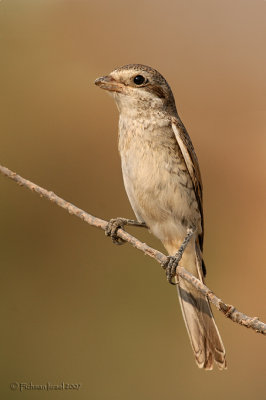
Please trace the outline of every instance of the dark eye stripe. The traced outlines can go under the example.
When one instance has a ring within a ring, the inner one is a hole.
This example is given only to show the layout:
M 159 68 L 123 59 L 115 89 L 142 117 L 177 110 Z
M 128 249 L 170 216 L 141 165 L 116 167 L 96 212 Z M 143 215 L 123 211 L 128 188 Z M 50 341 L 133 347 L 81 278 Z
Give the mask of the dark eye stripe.
M 151 86 L 148 90 L 153 93 L 158 97 L 164 99 L 162 98 L 166 98 L 166 96 L 163 89 L 159 86 Z

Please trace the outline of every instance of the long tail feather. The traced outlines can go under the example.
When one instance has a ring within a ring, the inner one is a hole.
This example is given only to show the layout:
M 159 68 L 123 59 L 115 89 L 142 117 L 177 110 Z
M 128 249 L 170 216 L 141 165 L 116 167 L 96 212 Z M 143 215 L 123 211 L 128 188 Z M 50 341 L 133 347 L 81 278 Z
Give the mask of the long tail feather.
M 208 370 L 212 370 L 215 362 L 219 369 L 226 369 L 225 349 L 211 310 L 208 299 L 198 291 L 190 284 L 181 278 L 180 278 L 177 286 L 179 298 L 183 316 L 197 364 L 201 368 Z M 202 280 L 202 271 L 201 258 L 196 248 L 196 242 L 188 247 L 184 253 L 180 264 L 195 276 Z M 177 251 L 169 248 L 172 254 Z

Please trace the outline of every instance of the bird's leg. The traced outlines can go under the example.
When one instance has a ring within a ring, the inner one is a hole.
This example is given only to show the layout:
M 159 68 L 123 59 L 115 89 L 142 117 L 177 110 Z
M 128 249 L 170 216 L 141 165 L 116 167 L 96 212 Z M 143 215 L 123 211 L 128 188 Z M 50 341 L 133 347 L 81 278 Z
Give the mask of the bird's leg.
M 121 245 L 125 243 L 125 241 L 124 240 L 117 236 L 117 230 L 121 228 L 122 229 L 124 229 L 124 225 L 128 225 L 140 227 L 147 227 L 147 225 L 143 222 L 141 222 L 129 219 L 118 217 L 113 219 L 109 221 L 105 231 L 106 236 L 110 236 L 114 244 Z
M 176 269 L 179 263 L 188 244 L 195 231 L 195 227 L 192 227 L 187 230 L 187 233 L 182 244 L 181 245 L 179 249 L 174 256 L 169 256 L 168 255 L 167 260 L 163 266 L 166 272 L 166 276 L 169 283 L 174 285 L 177 283 L 173 283 L 172 280 L 173 277 L 176 276 Z

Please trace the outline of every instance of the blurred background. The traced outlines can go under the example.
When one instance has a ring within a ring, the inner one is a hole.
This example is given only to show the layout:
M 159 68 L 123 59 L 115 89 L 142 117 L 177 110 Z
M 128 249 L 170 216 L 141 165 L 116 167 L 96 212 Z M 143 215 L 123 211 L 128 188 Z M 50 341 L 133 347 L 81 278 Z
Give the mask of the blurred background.
M 118 216 L 134 217 L 123 187 L 117 144 L 118 113 L 112 98 L 94 85 L 94 80 L 125 63 L 141 63 L 156 67 L 165 77 L 173 89 L 179 113 L 191 137 L 199 158 L 204 185 L 205 237 L 205 260 L 207 267 L 207 284 L 222 299 L 249 315 L 266 319 L 265 298 L 265 196 L 266 113 L 265 109 L 266 27 L 265 14 L 266 2 L 262 0 L 191 0 L 161 1 L 27 0 L 1 0 L 0 5 L 1 91 L 1 163 L 25 177 L 57 194 L 94 215 L 107 219 Z M 205 372 L 196 367 L 180 311 L 175 288 L 167 284 L 164 273 L 156 262 L 129 246 L 115 247 L 102 231 L 88 225 L 5 178 L 0 176 L 1 194 L 0 207 L 1 315 L 1 398 L 38 398 L 113 400 L 198 398 L 212 399 L 265 397 L 265 338 L 232 322 L 213 310 L 227 350 L 228 371 Z M 81 384 L 80 390 L 13 392 L 9 386 L 11 382 L 39 384 Z M 130 232 L 162 251 L 162 245 L 147 232 L 134 228 Z

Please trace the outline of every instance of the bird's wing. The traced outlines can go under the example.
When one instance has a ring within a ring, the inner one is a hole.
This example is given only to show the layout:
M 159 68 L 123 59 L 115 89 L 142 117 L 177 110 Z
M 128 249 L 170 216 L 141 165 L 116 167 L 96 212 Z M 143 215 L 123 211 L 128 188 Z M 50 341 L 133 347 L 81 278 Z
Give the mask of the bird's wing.
M 202 184 L 201 177 L 198 160 L 190 138 L 183 124 L 179 118 L 174 117 L 172 120 L 172 128 L 174 133 L 180 149 L 182 153 L 185 163 L 193 184 L 196 197 L 198 203 L 198 207 L 201 214 L 202 233 L 199 237 L 199 243 L 201 251 L 203 250 L 203 237 L 204 233 L 203 220 L 202 192 Z

